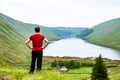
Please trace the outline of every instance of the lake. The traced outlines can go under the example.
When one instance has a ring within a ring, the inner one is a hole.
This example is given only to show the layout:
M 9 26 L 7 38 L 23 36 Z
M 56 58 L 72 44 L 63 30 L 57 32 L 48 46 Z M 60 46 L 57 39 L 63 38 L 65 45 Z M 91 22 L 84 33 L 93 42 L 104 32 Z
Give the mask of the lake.
M 73 38 L 69 38 L 71 39 L 64 39 L 56 41 L 53 42 L 48 45 L 48 46 L 44 51 L 44 56 L 60 56 L 60 57 L 64 56 L 79 57 L 83 58 L 88 57 L 98 57 L 99 55 L 100 54 L 101 54 L 103 58 L 108 58 L 114 60 L 120 60 L 120 51 L 114 49 L 108 48 L 101 46 L 92 44 L 85 41 L 81 39 Z

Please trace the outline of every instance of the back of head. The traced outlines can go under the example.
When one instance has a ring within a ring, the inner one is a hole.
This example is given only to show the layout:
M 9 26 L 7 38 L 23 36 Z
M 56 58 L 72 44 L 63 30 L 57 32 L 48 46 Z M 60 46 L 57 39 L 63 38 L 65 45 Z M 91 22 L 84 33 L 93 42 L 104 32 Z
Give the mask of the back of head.
M 40 27 L 35 27 L 35 32 L 40 32 Z

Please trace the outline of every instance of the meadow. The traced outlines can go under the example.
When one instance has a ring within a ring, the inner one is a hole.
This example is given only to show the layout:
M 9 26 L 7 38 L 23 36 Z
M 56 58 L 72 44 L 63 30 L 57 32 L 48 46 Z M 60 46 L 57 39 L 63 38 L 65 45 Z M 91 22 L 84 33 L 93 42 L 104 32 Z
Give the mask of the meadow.
M 67 72 L 61 72 L 57 69 L 47 70 L 43 70 L 39 72 L 35 72 L 34 74 L 28 74 L 28 70 L 26 69 L 12 69 L 4 68 L 0 68 L 0 75 L 1 79 L 4 78 L 3 80 L 85 80 L 90 79 L 92 68 L 93 67 L 85 67 L 78 69 L 74 69 Z M 110 80 L 120 80 L 120 72 L 119 74 L 120 70 L 120 67 L 115 67 L 117 68 L 110 68 L 111 72 L 108 72 Z
M 7 80 L 7 78 L 11 80 L 80 80 L 90 78 L 90 76 L 91 68 L 87 67 L 89 68 L 83 68 L 75 70 L 76 69 L 72 70 L 71 70 L 67 72 L 60 72 L 60 70 L 58 69 L 47 70 L 43 70 L 39 72 L 34 72 L 34 74 L 28 74 L 28 70 L 26 69 L 12 69 L 4 68 L 0 68 L 0 75 L 2 72 L 3 78 L 6 78 Z
M 78 69 L 71 69 L 67 71 L 69 72 L 62 72 L 61 73 L 60 68 L 51 68 L 51 67 L 50 63 L 55 60 L 72 60 L 70 59 L 84 62 L 93 62 L 94 64 L 94 60 L 90 60 L 89 58 L 79 58 L 61 57 L 63 58 L 57 57 L 44 57 L 43 60 L 43 66 L 41 71 L 40 72 L 36 72 L 35 70 L 34 74 L 29 74 L 29 64 L 30 66 L 29 62 L 23 63 L 15 63 L 10 65 L 15 67 L 6 67 L 2 66 L 0 69 L 0 79 L 7 80 L 90 80 L 92 69 L 92 67 L 81 67 Z M 107 59 L 104 59 L 104 61 L 108 68 L 108 73 L 110 80 L 120 80 L 120 68 L 119 66 L 115 66 L 112 65 L 116 65 L 119 64 L 119 61 L 115 61 Z M 111 68 L 110 65 L 112 66 Z

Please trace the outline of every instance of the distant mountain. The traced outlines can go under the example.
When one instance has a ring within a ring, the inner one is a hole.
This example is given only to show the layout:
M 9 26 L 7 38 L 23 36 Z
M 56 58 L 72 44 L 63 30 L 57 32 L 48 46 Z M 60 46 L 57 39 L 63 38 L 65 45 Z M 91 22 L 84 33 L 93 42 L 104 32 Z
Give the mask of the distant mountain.
M 113 19 L 99 24 L 93 27 L 93 31 L 94 30 L 91 34 L 86 37 L 90 42 L 101 45 L 114 48 L 119 49 L 120 49 L 120 18 L 115 18 L 117 19 Z
M 82 38 L 86 36 L 92 32 L 93 30 L 88 28 L 78 27 L 72 28 L 74 27 L 46 27 L 48 30 L 59 36 L 64 39 L 65 38 L 70 38 L 72 37 L 76 38 L 74 37 L 81 38 Z
M 29 49 L 25 46 L 25 42 L 28 37 L 32 34 L 34 33 L 34 29 L 37 25 L 36 24 L 32 24 L 24 23 L 20 21 L 13 19 L 1 13 L 0 14 L 0 60 L 2 60 L 4 61 L 0 61 L 0 64 L 3 64 L 5 61 L 5 63 L 9 63 L 24 62 L 29 60 L 30 56 L 30 50 L 27 50 Z M 41 33 L 45 35 L 49 40 L 57 40 L 61 38 L 59 37 L 53 33 L 47 30 L 44 26 L 40 26 L 41 28 Z

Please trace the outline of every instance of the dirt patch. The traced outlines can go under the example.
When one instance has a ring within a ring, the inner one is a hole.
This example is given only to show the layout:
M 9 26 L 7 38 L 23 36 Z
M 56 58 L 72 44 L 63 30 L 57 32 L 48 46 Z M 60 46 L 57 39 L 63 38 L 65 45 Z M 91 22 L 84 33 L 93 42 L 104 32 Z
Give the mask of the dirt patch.
M 12 80 L 12 77 L 8 75 L 2 74 L 0 74 L 0 80 Z

